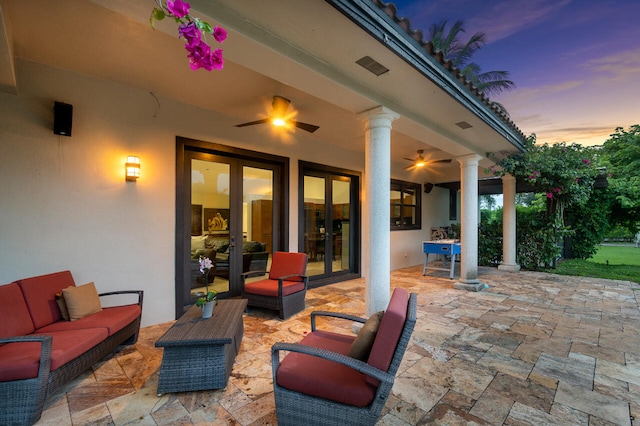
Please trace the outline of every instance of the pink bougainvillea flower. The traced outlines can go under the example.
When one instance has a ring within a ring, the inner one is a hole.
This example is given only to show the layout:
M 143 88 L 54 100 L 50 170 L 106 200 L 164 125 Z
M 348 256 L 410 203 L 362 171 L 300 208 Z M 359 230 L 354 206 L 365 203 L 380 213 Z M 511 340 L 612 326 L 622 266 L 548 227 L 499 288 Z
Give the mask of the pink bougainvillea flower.
M 193 39 L 202 39 L 202 32 L 197 27 L 194 22 L 188 22 L 190 23 L 180 25 L 178 30 L 179 32 L 179 37 L 184 37 L 190 44 Z
M 190 66 L 192 70 L 196 70 L 202 68 L 204 68 L 209 71 L 213 69 L 211 61 L 211 50 L 209 46 L 201 40 L 197 39 L 193 39 L 190 43 L 185 44 L 185 48 L 188 53 L 187 57 L 189 58 L 190 62 Z
M 213 33 L 212 33 L 214 38 L 217 42 L 222 43 L 227 37 L 227 32 L 224 28 L 217 26 L 213 29 Z
M 182 18 L 189 14 L 190 4 L 181 0 L 167 0 L 167 9 L 174 15 L 178 18 Z
M 553 194 L 550 192 L 549 191 L 546 195 L 547 198 L 549 199 L 553 198 Z
M 224 64 L 224 60 L 222 55 L 223 53 L 222 49 L 216 49 L 216 50 L 212 52 L 211 57 L 212 68 L 215 69 L 219 70 L 223 69 Z
M 187 41 L 184 46 L 187 51 L 187 55 L 192 70 L 203 68 L 209 71 L 214 69 L 221 70 L 224 65 L 224 61 L 221 49 L 212 50 L 210 46 L 204 41 L 205 33 L 211 33 L 214 38 L 217 42 L 222 43 L 227 37 L 227 32 L 224 28 L 217 26 L 213 29 L 209 23 L 200 20 L 189 15 L 190 4 L 183 0 L 156 0 L 158 7 L 153 9 L 150 20 L 153 28 L 154 21 L 159 21 L 167 17 L 174 18 L 178 25 L 178 32 L 179 38 L 183 38 Z
M 590 160 L 588 159 L 584 159 L 581 161 L 585 164 L 589 164 Z

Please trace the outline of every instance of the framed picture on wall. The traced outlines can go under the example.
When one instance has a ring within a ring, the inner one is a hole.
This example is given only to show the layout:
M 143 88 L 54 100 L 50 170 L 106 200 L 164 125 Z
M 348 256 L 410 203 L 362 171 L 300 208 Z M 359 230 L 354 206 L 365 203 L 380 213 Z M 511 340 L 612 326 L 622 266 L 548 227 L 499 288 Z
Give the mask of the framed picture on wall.
M 191 235 L 194 236 L 202 235 L 203 227 L 202 215 L 203 207 L 202 205 L 192 205 L 191 208 L 192 212 L 191 223 Z
M 228 232 L 229 227 L 229 223 L 230 209 L 204 208 L 204 219 L 205 229 L 210 233 L 219 233 L 222 231 Z

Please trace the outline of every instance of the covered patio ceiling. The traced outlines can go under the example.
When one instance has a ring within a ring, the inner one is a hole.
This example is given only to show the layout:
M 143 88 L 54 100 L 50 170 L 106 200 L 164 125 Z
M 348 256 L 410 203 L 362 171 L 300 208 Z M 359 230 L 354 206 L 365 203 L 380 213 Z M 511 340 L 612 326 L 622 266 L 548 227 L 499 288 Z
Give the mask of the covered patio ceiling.
M 235 124 L 263 118 L 267 115 L 272 97 L 278 95 L 291 99 L 298 120 L 321 126 L 313 135 L 298 130 L 294 137 L 309 143 L 335 145 L 364 152 L 364 130 L 357 114 L 382 104 L 402 115 L 393 124 L 391 154 L 392 170 L 401 171 L 409 163 L 403 158 L 413 157 L 418 149 L 424 150 L 426 159 L 439 159 L 474 153 L 484 155 L 488 152 L 511 152 L 517 149 L 513 141 L 496 131 L 495 127 L 424 75 L 415 65 L 402 58 L 330 4 L 344 2 L 284 0 L 265 2 L 229 0 L 192 0 L 191 4 L 195 14 L 214 24 L 223 25 L 230 33 L 223 46 L 226 63 L 222 71 L 191 71 L 175 23 L 168 20 L 158 23 L 154 32 L 148 23 L 154 1 L 104 0 L 29 0 L 0 0 L 0 88 L 6 93 L 20 95 L 19 60 L 32 61 L 150 91 L 150 103 L 167 98 L 219 113 L 228 127 L 224 133 L 242 138 L 269 136 L 268 126 L 233 128 Z M 354 2 L 385 17 L 387 30 L 407 39 L 407 31 L 394 23 L 373 0 Z M 436 183 L 457 180 L 460 168 L 455 161 L 430 174 L 429 180 Z M 379 77 L 355 62 L 367 55 L 390 70 Z M 435 70 L 465 90 L 463 83 L 456 83 L 440 63 Z M 463 122 L 471 126 L 463 130 L 458 123 Z M 483 113 L 491 112 L 478 101 Z M 481 167 L 489 165 L 489 160 L 482 160 Z

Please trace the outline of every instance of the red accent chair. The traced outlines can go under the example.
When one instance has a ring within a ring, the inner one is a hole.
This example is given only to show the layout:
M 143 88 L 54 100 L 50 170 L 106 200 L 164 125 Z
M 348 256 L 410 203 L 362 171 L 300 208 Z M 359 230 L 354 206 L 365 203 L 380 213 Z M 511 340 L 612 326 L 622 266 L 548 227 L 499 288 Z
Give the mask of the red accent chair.
M 312 312 L 311 317 L 311 331 L 299 344 L 277 343 L 272 347 L 272 369 L 277 420 L 279 425 L 374 425 L 390 394 L 396 374 L 410 340 L 416 320 L 416 293 L 409 295 L 405 289 L 396 288 L 386 311 L 382 315 L 369 352 L 361 355 L 365 361 L 349 356 L 357 336 L 316 329 L 316 316 L 325 316 L 366 323 L 364 318 L 333 312 Z M 279 352 L 288 352 L 281 361 Z
M 256 275 L 264 275 L 268 271 L 252 271 L 241 274 L 243 284 L 242 297 L 248 300 L 248 306 L 260 307 L 279 311 L 280 318 L 285 319 L 296 313 L 304 310 L 306 293 L 308 285 L 308 279 L 306 275 L 307 257 L 306 253 L 282 252 L 274 252 L 268 278 L 260 281 L 246 282 L 246 278 Z

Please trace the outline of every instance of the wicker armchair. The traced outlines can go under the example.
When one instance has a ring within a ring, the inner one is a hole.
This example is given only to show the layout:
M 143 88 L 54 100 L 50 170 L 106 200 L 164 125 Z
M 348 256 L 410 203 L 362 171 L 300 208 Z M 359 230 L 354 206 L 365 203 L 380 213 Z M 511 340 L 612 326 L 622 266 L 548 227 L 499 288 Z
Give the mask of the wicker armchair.
M 278 425 L 375 425 L 393 387 L 395 376 L 409 342 L 416 320 L 416 294 L 409 295 L 404 289 L 396 289 L 388 308 L 383 316 L 370 353 L 366 362 L 347 356 L 355 337 L 316 329 L 316 316 L 327 316 L 365 323 L 365 319 L 345 314 L 330 312 L 312 312 L 311 317 L 311 332 L 299 344 L 277 343 L 272 347 L 272 368 Z M 280 351 L 290 352 L 280 361 Z
M 243 284 L 242 297 L 248 300 L 248 306 L 260 307 L 279 311 L 280 318 L 285 319 L 305 309 L 306 292 L 308 285 L 308 279 L 306 275 L 307 257 L 306 253 L 274 252 L 268 278 L 252 282 L 244 282 L 248 277 L 267 274 L 267 271 L 251 271 L 241 274 Z

